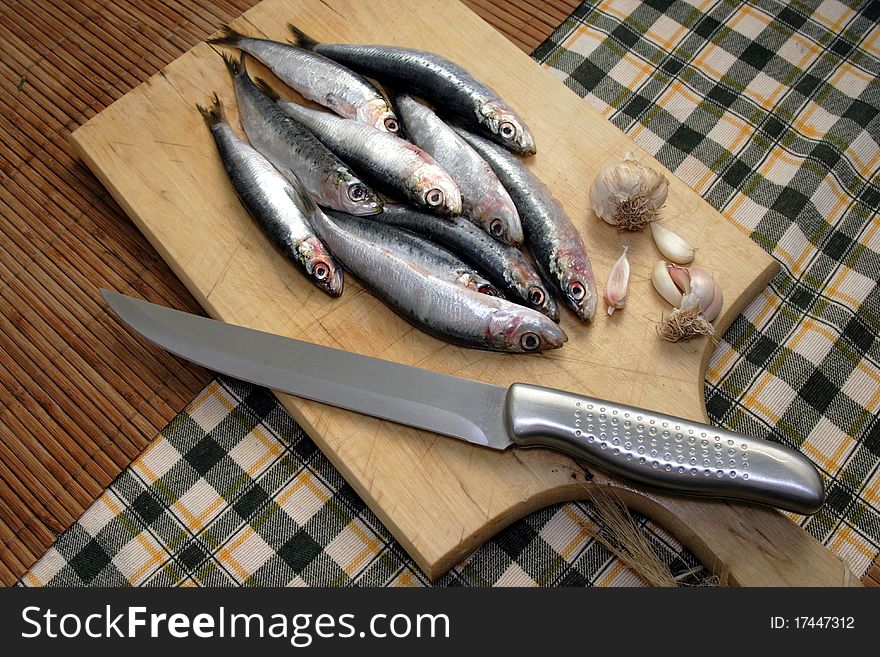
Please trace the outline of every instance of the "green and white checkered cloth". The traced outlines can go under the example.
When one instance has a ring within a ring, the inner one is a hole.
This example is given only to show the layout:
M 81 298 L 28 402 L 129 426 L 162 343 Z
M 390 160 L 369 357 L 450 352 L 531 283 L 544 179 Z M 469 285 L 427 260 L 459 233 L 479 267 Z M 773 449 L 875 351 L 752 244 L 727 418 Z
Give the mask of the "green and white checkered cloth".
M 774 256 L 783 268 L 767 290 L 733 323 L 711 361 L 708 374 L 707 408 L 713 423 L 800 449 L 820 467 L 828 483 L 828 502 L 819 514 L 799 521 L 812 534 L 846 559 L 860 576 L 877 556 L 880 543 L 880 417 L 880 291 L 876 285 L 880 272 L 880 146 L 880 26 L 880 2 L 774 2 L 648 0 L 582 5 L 534 56 Z
M 841 556 L 860 577 L 880 552 L 880 339 L 880 219 L 880 119 L 880 2 L 793 2 L 721 0 L 612 0 L 583 3 L 533 56 L 778 259 L 783 270 L 726 332 L 708 370 L 707 405 L 713 423 L 801 449 L 826 475 L 829 502 L 816 516 L 794 519 Z M 223 378 L 214 380 L 23 578 L 23 585 L 425 585 L 428 580 L 271 395 L 261 389 Z M 627 585 L 641 582 L 591 536 L 594 510 L 584 502 L 545 508 L 508 528 L 437 582 L 442 585 Z M 673 574 L 692 572 L 697 562 L 660 528 L 640 518 L 642 528 Z

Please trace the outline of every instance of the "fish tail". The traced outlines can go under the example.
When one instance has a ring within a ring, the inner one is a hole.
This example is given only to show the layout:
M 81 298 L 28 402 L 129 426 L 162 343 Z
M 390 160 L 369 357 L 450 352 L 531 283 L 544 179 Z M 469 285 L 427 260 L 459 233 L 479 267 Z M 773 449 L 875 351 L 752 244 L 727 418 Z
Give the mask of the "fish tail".
M 264 79 L 257 77 L 256 76 L 253 80 L 254 85 L 264 94 L 272 100 L 275 101 L 279 100 L 280 97 L 277 91 L 270 86 Z
M 207 39 L 207 43 L 221 45 L 225 45 L 237 47 L 242 39 L 247 38 L 246 36 L 233 29 L 228 25 L 224 24 L 219 29 L 220 35 Z
M 211 105 L 206 107 L 196 103 L 197 108 L 207 124 L 210 127 L 225 120 L 223 108 L 216 92 L 213 95 Z
M 292 43 L 298 47 L 308 50 L 313 50 L 320 43 L 289 22 L 287 26 L 292 36 Z
M 224 51 L 221 55 L 231 76 L 235 78 L 243 72 L 244 64 L 244 53 L 237 59 Z

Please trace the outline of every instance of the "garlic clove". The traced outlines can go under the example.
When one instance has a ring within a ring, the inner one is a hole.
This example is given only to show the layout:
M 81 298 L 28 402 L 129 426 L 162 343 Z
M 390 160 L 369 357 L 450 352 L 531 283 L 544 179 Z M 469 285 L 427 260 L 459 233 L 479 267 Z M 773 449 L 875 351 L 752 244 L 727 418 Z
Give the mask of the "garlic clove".
M 667 264 L 667 269 L 670 276 L 677 287 L 683 294 L 688 294 L 691 290 L 691 283 L 690 274 L 688 268 L 672 264 Z
M 627 256 L 628 246 L 624 246 L 623 253 L 612 268 L 606 287 L 604 296 L 607 304 L 607 311 L 609 315 L 613 315 L 614 311 L 620 309 L 624 308 L 628 289 L 628 284 L 630 273 L 630 267 Z
M 692 338 L 701 335 L 714 335 L 715 330 L 711 323 L 719 314 L 723 305 L 723 297 L 719 283 L 707 272 L 698 266 L 684 267 L 659 261 L 652 272 L 652 281 L 655 287 L 662 296 L 676 307 L 672 312 L 665 316 L 657 326 L 657 332 L 664 339 L 675 342 Z M 676 303 L 673 289 L 679 296 Z
M 654 241 L 662 255 L 668 260 L 677 264 L 686 264 L 693 261 L 695 253 L 694 247 L 676 233 L 654 220 L 650 225 L 652 234 Z
M 691 293 L 687 293 L 683 295 L 681 303 L 677 309 L 681 311 L 700 313 L 702 309 L 702 303 L 700 299 L 696 294 Z
M 705 309 L 709 307 L 713 300 L 715 295 L 715 280 L 710 274 L 700 267 L 692 266 L 687 269 L 690 277 L 690 291 L 698 297 L 701 304 L 701 308 Z
M 714 321 L 719 316 L 723 306 L 723 296 L 721 288 L 717 281 L 714 281 L 713 292 L 713 299 L 704 309 L 703 314 L 706 320 L 710 322 Z
M 625 154 L 623 162 L 602 168 L 592 184 L 590 191 L 590 202 L 595 214 L 608 223 L 617 226 L 619 230 L 639 230 L 655 218 L 658 210 L 665 203 L 668 193 L 668 180 L 662 175 L 650 168 L 640 164 L 632 152 Z
M 669 303 L 675 307 L 681 306 L 682 298 L 682 293 L 676 285 L 671 276 L 669 271 L 669 267 L 666 262 L 661 260 L 656 263 L 652 271 L 651 279 L 654 286 L 658 293 Z

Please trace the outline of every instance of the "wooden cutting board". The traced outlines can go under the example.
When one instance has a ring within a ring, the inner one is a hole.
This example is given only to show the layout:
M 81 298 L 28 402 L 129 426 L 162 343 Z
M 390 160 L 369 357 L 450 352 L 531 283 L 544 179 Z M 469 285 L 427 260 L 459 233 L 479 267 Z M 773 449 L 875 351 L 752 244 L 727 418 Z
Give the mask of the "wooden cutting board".
M 589 213 L 587 190 L 599 167 L 638 147 L 551 75 L 459 3 L 446 1 L 265 0 L 232 24 L 242 32 L 284 40 L 288 21 L 323 41 L 397 44 L 434 51 L 457 61 L 498 90 L 524 117 L 536 136 L 539 153 L 528 163 L 564 204 L 586 240 L 601 290 L 623 244 L 629 244 L 632 276 L 627 309 L 584 326 L 565 312 L 561 322 L 570 339 L 564 348 L 541 355 L 515 356 L 458 348 L 416 331 L 348 277 L 344 296 L 333 301 L 315 288 L 270 245 L 239 203 L 218 158 L 212 139 L 194 105 L 216 91 L 225 103 L 231 123 L 238 129 L 232 85 L 219 55 L 207 44 L 200 44 L 82 126 L 72 137 L 78 152 L 213 318 L 421 367 L 504 385 L 518 381 L 550 385 L 705 422 L 703 380 L 712 345 L 705 339 L 674 345 L 657 339 L 655 324 L 666 309 L 650 285 L 650 269 L 659 257 L 648 234 L 622 236 Z M 742 585 L 839 585 L 851 579 L 845 565 L 789 519 L 774 510 L 733 503 L 667 496 L 628 486 L 547 450 L 497 452 L 280 394 L 281 401 L 429 576 L 436 577 L 504 526 L 545 504 L 586 497 L 594 487 L 615 487 L 630 505 L 663 523 L 711 569 Z M 698 263 L 718 275 L 728 303 L 717 325 L 722 331 L 766 285 L 778 268 L 772 259 L 668 171 L 671 191 L 663 213 L 667 223 L 699 247 Z M 663 168 L 643 152 L 644 162 Z

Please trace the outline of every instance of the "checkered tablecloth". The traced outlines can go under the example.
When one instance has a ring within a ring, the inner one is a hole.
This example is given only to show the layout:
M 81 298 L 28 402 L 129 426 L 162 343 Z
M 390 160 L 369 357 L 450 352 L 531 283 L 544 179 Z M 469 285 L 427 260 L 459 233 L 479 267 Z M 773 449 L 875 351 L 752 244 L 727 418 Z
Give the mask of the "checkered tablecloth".
M 708 371 L 707 406 L 713 423 L 799 448 L 817 464 L 828 481 L 828 503 L 815 517 L 794 518 L 862 575 L 880 551 L 880 339 L 880 219 L 880 119 L 880 2 L 691 0 L 611 0 L 581 5 L 533 56 L 660 161 L 781 262 L 782 271 L 725 333 Z M 212 382 L 23 578 L 23 585 L 284 585 L 421 585 L 429 582 L 269 392 L 229 379 Z M 637 584 L 641 581 L 593 538 L 594 509 L 583 502 L 546 508 L 509 527 L 437 582 L 442 585 L 540 584 L 545 585 Z M 639 522 L 654 549 L 676 574 L 692 571 L 696 561 L 662 530 L 641 518 Z

